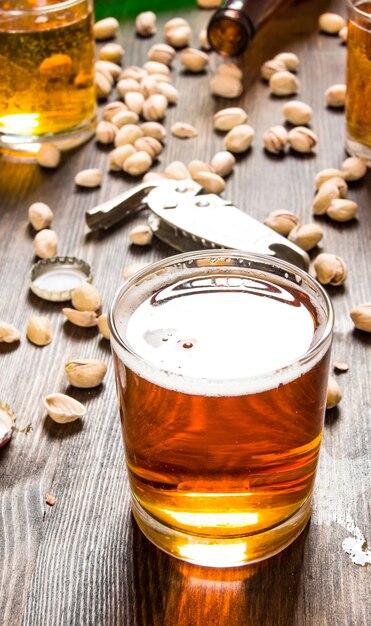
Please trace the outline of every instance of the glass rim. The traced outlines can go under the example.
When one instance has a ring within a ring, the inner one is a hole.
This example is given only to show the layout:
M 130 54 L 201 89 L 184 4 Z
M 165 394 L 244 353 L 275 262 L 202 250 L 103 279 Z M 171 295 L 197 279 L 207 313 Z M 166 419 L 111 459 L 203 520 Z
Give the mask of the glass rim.
M 357 6 L 356 2 L 362 2 L 363 4 L 362 0 L 347 0 L 347 5 L 348 11 L 351 10 L 355 12 L 359 17 L 365 18 L 370 21 L 371 21 L 371 14 L 366 12 Z
M 326 317 L 321 335 L 317 338 L 304 354 L 294 360 L 279 368 L 280 373 L 289 373 L 296 368 L 300 368 L 299 377 L 302 373 L 302 369 L 319 355 L 326 344 L 330 345 L 334 322 L 334 312 L 332 303 L 328 295 L 320 283 L 305 271 L 285 261 L 263 254 L 251 253 L 246 251 L 219 249 L 195 251 L 174 255 L 148 265 L 137 272 L 124 283 L 117 291 L 111 305 L 109 313 L 109 323 L 111 334 L 112 350 L 117 353 L 114 343 L 118 344 L 119 349 L 124 350 L 137 365 L 143 364 L 154 372 L 173 374 L 168 370 L 149 362 L 136 352 L 120 334 L 117 328 L 115 319 L 117 309 L 123 296 L 133 288 L 147 279 L 151 275 L 183 263 L 186 271 L 186 262 L 191 260 L 195 261 L 207 258 L 240 258 L 265 265 L 267 274 L 272 273 L 267 267 L 268 263 L 272 268 L 277 268 L 294 276 L 299 276 L 309 287 L 313 292 L 313 296 L 320 300 Z M 278 370 L 274 370 L 255 376 L 242 376 L 233 380 L 233 384 L 263 380 L 277 374 Z M 201 377 L 195 378 L 187 375 L 183 376 L 184 382 L 197 383 L 206 379 Z M 210 387 L 222 383 L 221 379 L 214 378 L 209 380 Z M 210 267 L 213 271 L 227 266 L 215 265 Z M 197 268 L 188 266 L 189 271 L 194 273 Z M 254 272 L 258 269 L 253 267 L 244 269 Z M 230 269 L 243 269 L 231 265 Z M 300 289 L 300 284 L 295 280 L 296 284 Z M 175 378 L 180 376 L 174 373 Z M 200 266 L 200 270 L 205 269 Z
M 24 9 L 18 9 L 14 8 L 6 9 L 0 8 L 0 15 L 7 16 L 37 15 L 42 14 L 50 13 L 65 9 L 79 4 L 85 3 L 89 4 L 90 0 L 62 0 L 53 2 L 53 4 Z

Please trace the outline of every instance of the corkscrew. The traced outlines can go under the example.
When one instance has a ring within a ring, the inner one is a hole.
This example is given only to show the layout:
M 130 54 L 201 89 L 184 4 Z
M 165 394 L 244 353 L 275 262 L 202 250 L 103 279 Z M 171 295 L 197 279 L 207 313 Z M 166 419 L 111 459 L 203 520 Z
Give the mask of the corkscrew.
M 143 183 L 87 211 L 85 215 L 87 224 L 91 230 L 105 229 L 145 208 L 150 209 L 148 221 L 153 232 L 158 238 L 179 251 L 191 251 L 206 248 L 221 248 L 242 250 L 266 254 L 283 259 L 305 270 L 309 268 L 309 258 L 306 252 L 285 238 L 236 207 L 232 203 L 215 194 L 202 194 L 202 186 L 190 179 L 180 180 L 168 180 L 164 179 Z

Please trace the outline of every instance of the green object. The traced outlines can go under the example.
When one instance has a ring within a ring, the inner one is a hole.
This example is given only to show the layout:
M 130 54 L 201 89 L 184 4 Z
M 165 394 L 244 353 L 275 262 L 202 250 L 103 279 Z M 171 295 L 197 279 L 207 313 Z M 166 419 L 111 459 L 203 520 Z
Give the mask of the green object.
M 150 10 L 156 13 L 164 12 L 174 10 L 178 16 L 181 9 L 197 6 L 195 0 L 146 0 L 95 0 L 95 16 L 96 20 L 101 19 L 105 17 L 112 16 L 122 20 L 135 17 L 139 13 L 145 11 Z

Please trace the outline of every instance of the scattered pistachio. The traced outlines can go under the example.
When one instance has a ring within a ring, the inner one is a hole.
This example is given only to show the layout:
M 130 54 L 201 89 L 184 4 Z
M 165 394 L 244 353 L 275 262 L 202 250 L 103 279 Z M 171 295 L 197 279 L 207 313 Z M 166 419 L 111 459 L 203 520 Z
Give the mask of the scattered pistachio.
M 11 343 L 20 341 L 21 335 L 18 329 L 11 325 L 5 322 L 0 321 L 0 343 L 6 343 L 10 344 Z
M 129 238 L 131 242 L 135 245 L 143 246 L 148 245 L 151 243 L 153 237 L 153 233 L 150 227 L 146 224 L 142 224 L 136 226 L 130 230 L 129 234 Z
M 51 322 L 48 317 L 42 316 L 34 316 L 29 319 L 27 326 L 27 337 L 31 343 L 40 346 L 44 346 L 48 344 L 52 341 L 52 327 Z
M 207 193 L 213 193 L 218 194 L 224 191 L 225 187 L 225 182 L 222 177 L 217 174 L 213 172 L 206 171 L 202 171 L 193 175 L 193 180 L 201 185 Z
M 344 222 L 349 221 L 355 218 L 357 214 L 358 210 L 358 206 L 356 202 L 346 199 L 341 198 L 332 200 L 331 204 L 327 209 L 327 214 L 332 220 L 340 222 Z
M 211 166 L 215 173 L 222 177 L 224 177 L 230 174 L 235 166 L 236 160 L 232 153 L 228 151 L 220 151 L 213 156 L 211 160 Z
M 149 75 L 151 76 L 147 76 L 141 80 L 140 85 L 141 83 L 142 92 L 145 98 L 148 98 L 149 96 L 159 92 L 159 88 L 157 80 L 153 78 L 153 75 Z
M 98 60 L 94 66 L 96 70 L 100 71 L 107 76 L 107 72 L 111 76 L 113 80 L 117 80 L 121 74 L 122 70 L 121 66 L 117 64 L 107 60 Z
M 332 107 L 336 108 L 345 106 L 346 90 L 346 84 L 334 84 L 327 89 L 325 93 L 325 102 L 328 107 Z
M 276 59 L 270 59 L 264 63 L 261 67 L 261 76 L 264 80 L 269 81 L 272 75 L 278 72 L 286 71 L 286 66 L 283 62 Z
M 157 19 L 155 14 L 151 11 L 145 11 L 137 15 L 135 22 L 136 30 L 137 34 L 143 37 L 148 37 L 156 33 L 156 23 Z
M 85 282 L 80 285 L 73 291 L 71 300 L 73 307 L 79 311 L 93 311 L 95 312 L 101 308 L 102 304 L 102 299 L 100 294 L 98 290 L 95 286 L 87 282 Z
M 123 48 L 120 44 L 114 43 L 108 43 L 101 48 L 98 55 L 100 60 L 106 60 L 110 61 L 114 63 L 120 63 L 124 56 L 125 52 Z
M 100 186 L 103 178 L 103 173 L 100 169 L 94 168 L 82 170 L 76 174 L 75 179 L 75 185 L 88 188 L 94 188 Z
M 180 161 L 173 161 L 165 168 L 164 173 L 167 178 L 178 180 L 182 180 L 190 177 L 189 172 L 184 164 Z
M 107 365 L 103 362 L 96 359 L 76 359 L 78 360 L 69 361 L 65 366 L 65 371 L 68 382 L 73 386 L 79 388 L 92 388 L 101 384 L 107 371 Z
M 205 162 L 196 159 L 189 162 L 187 166 L 188 171 L 192 178 L 201 171 L 207 171 L 211 172 L 215 169 Z
M 110 144 L 114 141 L 117 131 L 117 127 L 112 123 L 107 121 L 101 120 L 98 124 L 96 128 L 96 140 L 100 143 L 105 144 Z
M 246 112 L 241 108 L 237 107 L 229 107 L 231 108 L 226 108 L 219 111 L 214 114 L 213 119 L 215 129 L 223 131 L 229 131 L 234 127 L 238 125 L 245 124 L 248 120 L 248 116 Z
M 312 211 L 314 215 L 324 215 L 327 211 L 332 201 L 340 197 L 339 189 L 332 179 L 330 179 L 323 183 L 319 189 L 313 201 L 312 207 Z
M 117 132 L 115 139 L 115 148 L 128 144 L 134 144 L 136 140 L 143 136 L 143 132 L 140 127 L 134 124 L 126 124 L 120 128 Z
M 277 54 L 274 58 L 274 60 L 281 62 L 285 67 L 288 71 L 294 72 L 298 70 L 300 62 L 298 57 L 295 53 L 289 52 L 284 52 Z
M 35 230 L 39 231 L 48 227 L 52 222 L 54 216 L 52 211 L 48 205 L 42 202 L 36 202 L 29 206 L 28 215 L 29 221 Z
M 336 407 L 340 402 L 342 398 L 342 393 L 338 384 L 334 377 L 329 376 L 327 392 L 326 405 L 326 409 L 330 409 Z
M 57 498 L 50 494 L 46 494 L 45 497 L 45 502 L 50 506 L 55 506 L 57 502 Z
M 34 239 L 34 250 L 36 255 L 40 258 L 45 259 L 50 258 L 56 256 L 58 248 L 58 237 L 55 231 L 48 229 L 41 229 L 36 235 Z
M 288 140 L 288 133 L 286 129 L 281 125 L 277 125 L 266 130 L 263 136 L 263 141 L 265 149 L 269 152 L 273 154 L 278 154 L 283 151 L 287 144 Z
M 255 132 L 253 128 L 247 124 L 241 124 L 243 125 L 238 125 L 231 129 L 227 134 L 224 140 L 224 145 L 225 149 L 233 153 L 240 153 L 244 152 L 249 149 L 253 141 Z
M 138 81 L 140 81 L 147 76 L 148 76 L 148 72 L 143 68 L 135 65 L 131 65 L 126 67 L 122 69 L 120 74 L 119 79 L 126 78 L 133 78 Z
M 298 225 L 299 220 L 298 216 L 291 212 L 278 209 L 272 212 L 269 215 L 264 221 L 264 224 L 268 226 L 283 236 L 287 236 L 294 227 Z
M 336 360 L 334 363 L 334 369 L 341 372 L 345 372 L 349 370 L 349 366 L 347 362 L 340 360 Z
M 174 18 L 165 24 L 165 38 L 166 42 L 175 48 L 181 48 L 189 45 L 192 36 L 192 32 L 190 27 L 187 21 L 183 20 L 184 24 L 175 25 L 175 21 L 183 18 Z M 174 24 L 170 29 L 169 25 L 172 21 Z
M 139 115 L 141 114 L 145 100 L 143 94 L 136 92 L 127 92 L 124 97 L 125 104 L 126 104 L 129 110 L 133 111 Z
M 93 28 L 94 38 L 99 41 L 104 40 L 111 38 L 115 36 L 117 32 L 119 27 L 119 23 L 116 18 L 112 17 L 108 17 L 103 19 L 96 22 Z
M 132 176 L 139 176 L 144 174 L 151 167 L 152 163 L 152 159 L 147 151 L 141 150 L 130 156 L 126 159 L 123 165 L 123 170 L 127 173 Z
M 348 28 L 349 27 L 345 26 L 343 28 L 342 27 L 338 33 L 339 38 L 340 38 L 342 43 L 347 43 L 348 35 Z
M 305 103 L 295 100 L 291 100 L 283 105 L 282 112 L 285 120 L 296 126 L 306 125 L 311 121 L 313 112 L 311 107 Z
M 318 190 L 323 184 L 324 183 L 333 178 L 342 177 L 343 175 L 341 171 L 337 169 L 333 168 L 329 168 L 319 171 L 315 178 L 315 185 Z
M 43 399 L 44 406 L 49 416 L 56 422 L 62 424 L 72 422 L 84 416 L 86 412 L 85 406 L 73 398 L 67 395 L 60 393 L 55 393 L 47 396 Z
M 198 132 L 196 128 L 190 124 L 183 122 L 175 122 L 171 127 L 171 132 L 174 137 L 185 139 L 194 137 L 198 135 Z
M 139 121 L 139 115 L 133 111 L 128 110 L 124 109 L 117 112 L 112 118 L 112 122 L 117 128 L 121 128 L 123 126 L 127 124 L 137 124 Z
M 70 308 L 63 308 L 62 311 L 66 318 L 72 323 L 80 327 L 93 327 L 97 325 L 97 317 L 95 312 L 91 311 L 80 311 Z
M 314 267 L 316 274 L 316 276 L 320 283 L 326 285 L 339 286 L 343 284 L 347 277 L 347 269 L 344 261 L 338 255 L 326 253 L 321 253 L 314 259 Z
M 112 85 L 108 79 L 103 73 L 97 71 L 95 72 L 94 81 L 96 90 L 96 94 L 98 99 L 106 99 L 110 94 L 112 90 Z
M 307 153 L 313 150 L 317 143 L 317 138 L 313 131 L 308 128 L 304 126 L 297 126 L 289 131 L 288 136 L 288 140 L 291 148 L 296 151 L 302 153 Z
M 323 237 L 323 230 L 321 226 L 317 224 L 311 223 L 309 224 L 297 225 L 289 232 L 288 239 L 306 251 L 308 251 L 315 247 Z
M 210 80 L 210 85 L 212 94 L 226 98 L 235 98 L 239 97 L 242 93 L 243 89 L 243 85 L 241 81 L 233 76 L 225 75 L 221 74 L 217 74 Z
M 125 94 L 131 92 L 136 92 L 143 93 L 143 88 L 140 83 L 136 80 L 132 78 L 124 78 L 119 80 L 116 86 L 117 91 L 120 97 L 124 98 Z
M 163 43 L 159 43 L 152 46 L 149 50 L 147 56 L 150 61 L 154 61 L 165 64 L 165 65 L 170 66 L 176 55 L 176 51 L 172 46 Z
M 141 137 L 135 141 L 134 146 L 137 151 L 144 151 L 148 153 L 152 160 L 154 160 L 160 155 L 163 150 L 163 146 L 159 141 L 152 137 L 146 136 Z
M 126 106 L 123 102 L 119 101 L 114 101 L 105 105 L 102 110 L 102 116 L 103 120 L 108 121 L 112 121 L 115 116 L 120 112 L 123 111 L 127 111 L 127 107 Z
M 95 75 L 99 75 L 99 74 L 103 76 L 106 82 L 109 86 L 109 87 L 111 91 L 115 82 L 115 81 L 110 71 L 104 66 L 100 65 L 100 67 L 96 67 L 97 64 L 95 64 Z M 103 63 L 107 63 L 107 61 L 100 61 L 101 65 Z
M 210 43 L 209 43 L 207 35 L 207 31 L 205 27 L 204 29 L 201 30 L 199 34 L 199 40 L 200 46 L 203 50 L 210 51 L 211 49 Z
M 231 61 L 227 61 L 229 62 L 224 62 L 217 66 L 217 72 L 219 75 L 230 76 L 235 78 L 241 81 L 243 80 L 243 73 L 239 66 L 235 63 Z
M 144 63 L 143 68 L 149 75 L 160 75 L 169 76 L 170 72 L 169 67 L 165 64 L 161 62 L 153 61 L 146 61 L 148 62 Z
M 299 81 L 296 76 L 296 75 L 286 70 L 277 72 L 272 75 L 269 80 L 269 86 L 272 94 L 279 96 L 286 96 L 294 94 L 298 92 L 300 87 Z
M 319 20 L 319 26 L 320 30 L 328 34 L 338 34 L 341 29 L 345 26 L 345 21 L 342 16 L 335 13 L 327 12 L 320 15 Z
M 209 58 L 206 53 L 194 48 L 185 48 L 180 55 L 179 59 L 181 64 L 188 70 L 194 73 L 198 73 L 203 71 L 208 64 Z
M 345 198 L 347 194 L 348 190 L 348 186 L 345 180 L 344 179 L 343 175 L 339 175 L 341 176 L 336 176 L 328 180 L 330 181 L 327 182 L 330 182 L 336 185 L 339 191 L 340 196 L 341 198 Z
M 131 264 L 125 267 L 123 271 L 123 275 L 122 277 L 125 281 L 148 265 L 147 263 L 137 263 L 135 264 Z
M 164 73 L 159 74 L 155 73 L 150 73 L 149 75 L 152 79 L 158 83 L 166 83 L 171 84 L 171 78 L 169 75 L 165 75 Z
M 165 96 L 161 94 L 154 94 L 144 101 L 142 113 L 145 120 L 150 121 L 158 121 L 164 117 L 168 106 L 168 102 Z
M 115 149 L 109 153 L 108 159 L 109 169 L 111 171 L 121 171 L 123 167 L 124 162 L 131 156 L 136 153 L 136 150 L 132 144 L 124 144 Z
M 343 161 L 341 168 L 342 174 L 347 181 L 356 181 L 364 177 L 367 171 L 367 163 L 364 159 L 357 157 L 349 157 Z
M 60 162 L 61 158 L 61 153 L 57 146 L 51 143 L 42 143 L 39 151 L 36 157 L 37 163 L 41 166 L 46 168 L 51 169 L 57 168 Z
M 355 327 L 360 330 L 367 332 L 371 332 L 371 303 L 365 303 L 357 306 L 350 311 L 350 316 L 353 322 Z
M 167 100 L 168 104 L 173 104 L 177 102 L 179 97 L 179 93 L 177 89 L 171 84 L 169 84 L 165 82 L 158 82 L 157 85 L 158 89 L 158 93 L 164 96 Z
M 98 322 L 98 328 L 103 337 L 108 340 L 110 339 L 110 333 L 108 321 L 108 316 L 107 314 L 103 314 L 98 317 L 97 324 Z
M 142 129 L 144 136 L 152 137 L 162 142 L 165 140 L 167 132 L 164 126 L 158 122 L 145 122 L 141 124 L 140 128 Z

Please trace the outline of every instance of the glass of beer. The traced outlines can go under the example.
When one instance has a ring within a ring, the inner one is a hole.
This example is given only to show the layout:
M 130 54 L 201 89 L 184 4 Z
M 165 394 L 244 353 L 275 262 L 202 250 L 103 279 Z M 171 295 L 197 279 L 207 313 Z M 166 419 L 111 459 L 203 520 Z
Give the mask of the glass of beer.
M 352 155 L 366 159 L 371 166 L 371 0 L 348 0 L 348 13 L 349 17 L 348 26 L 347 51 L 347 85 L 346 108 L 346 123 L 347 127 L 346 142 L 346 149 Z
M 333 321 L 332 306 L 324 290 L 311 276 L 287 263 L 267 256 L 234 251 L 207 250 L 174 256 L 143 269 L 122 286 L 115 298 L 110 313 L 111 338 L 121 421 L 132 500 L 132 510 L 139 527 L 154 544 L 166 552 L 186 561 L 216 567 L 243 565 L 272 556 L 290 544 L 304 528 L 310 516 L 313 488 L 323 428 Z
M 62 148 L 77 145 L 91 136 L 95 125 L 96 113 L 94 74 L 93 7 L 91 0 L 0 0 L 0 149 L 5 153 L 31 154 L 37 152 L 42 142 L 52 141 Z

